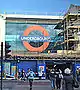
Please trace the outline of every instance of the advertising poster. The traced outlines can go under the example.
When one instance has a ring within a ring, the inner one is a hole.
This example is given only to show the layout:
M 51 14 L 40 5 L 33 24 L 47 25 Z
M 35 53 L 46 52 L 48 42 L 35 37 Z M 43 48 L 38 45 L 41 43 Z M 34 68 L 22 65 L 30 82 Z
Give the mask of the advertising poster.
M 80 64 L 76 64 L 75 67 L 75 73 L 78 75 L 80 75 Z
M 15 76 L 16 72 L 16 66 L 11 66 L 11 75 L 14 76 Z
M 45 75 L 45 64 L 38 64 L 38 74 L 39 76 L 43 76 L 44 73 Z
M 56 52 L 53 50 L 53 46 L 57 39 L 59 39 L 59 37 L 56 37 L 57 34 L 61 32 L 61 30 L 55 30 L 54 27 L 55 29 L 55 24 L 51 25 L 53 24 L 49 25 L 51 24 L 48 25 L 48 24 L 43 25 L 45 24 L 27 23 L 23 21 L 23 23 L 17 22 L 16 24 L 16 20 L 14 23 L 10 22 L 7 22 L 6 25 L 6 31 L 5 40 L 8 41 L 11 46 L 10 48 L 12 52 L 11 53 L 13 56 L 17 54 L 17 55 L 21 56 L 19 55 L 23 55 L 24 57 L 24 53 L 26 56 L 28 51 L 29 53 L 32 52 L 47 53 L 48 51 L 50 52 L 54 52 L 52 53 Z M 63 37 L 61 37 L 60 40 L 63 41 Z M 61 49 L 61 47 L 58 48 Z M 55 40 L 53 39 L 56 38 Z
M 10 64 L 11 63 L 8 62 L 4 63 L 4 70 L 5 74 L 6 74 L 10 75 Z

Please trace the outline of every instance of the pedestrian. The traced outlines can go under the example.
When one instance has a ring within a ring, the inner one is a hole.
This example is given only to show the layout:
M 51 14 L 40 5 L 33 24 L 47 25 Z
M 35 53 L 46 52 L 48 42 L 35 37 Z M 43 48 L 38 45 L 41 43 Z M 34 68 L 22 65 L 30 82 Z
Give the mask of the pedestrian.
M 50 73 L 50 77 L 52 90 L 56 89 L 55 88 L 55 70 L 53 68 Z
M 61 80 L 63 77 L 61 70 L 59 69 L 57 73 L 56 74 L 56 85 L 57 89 L 60 89 L 61 87 Z
M 62 85 L 62 90 L 74 90 L 73 83 L 73 75 L 71 74 L 71 70 L 68 68 L 67 67 L 64 71 L 65 75 L 64 73 Z
M 49 77 L 50 73 L 50 69 L 49 71 L 48 67 L 46 67 L 46 79 L 48 79 L 49 81 L 50 77 L 50 75 Z
M 42 79 L 45 79 L 45 73 L 46 72 L 42 71 Z
M 18 78 L 20 81 L 21 75 L 21 70 L 19 68 L 18 73 Z
M 28 71 L 27 75 L 26 75 L 29 81 L 30 89 L 31 90 L 32 90 L 32 84 L 34 79 L 35 73 L 30 69 L 28 69 Z
M 24 80 L 25 81 L 26 74 L 23 68 L 22 67 L 21 76 L 21 80 Z

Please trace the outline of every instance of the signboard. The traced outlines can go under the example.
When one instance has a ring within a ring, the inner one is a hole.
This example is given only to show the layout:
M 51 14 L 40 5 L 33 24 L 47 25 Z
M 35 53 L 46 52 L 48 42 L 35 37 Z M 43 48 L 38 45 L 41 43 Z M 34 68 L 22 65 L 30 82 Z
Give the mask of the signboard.
M 80 64 L 74 64 L 73 74 L 76 75 L 78 75 L 80 72 Z
M 11 75 L 10 74 L 10 62 L 6 62 L 5 64 L 4 62 L 4 70 L 5 74 Z
M 45 64 L 38 64 L 38 76 L 43 76 L 43 73 L 44 75 L 46 71 L 45 67 Z
M 62 31 L 60 30 L 56 30 L 54 29 L 55 25 L 54 24 L 52 25 L 48 24 L 50 25 L 46 24 L 47 25 L 41 24 L 37 24 L 33 23 L 35 24 L 29 23 L 21 23 L 17 22 L 16 24 L 16 22 L 12 23 L 13 22 L 7 22 L 6 24 L 6 28 L 5 32 L 6 30 L 5 40 L 8 41 L 11 46 L 12 53 L 10 54 L 14 55 L 18 54 L 19 55 L 25 55 L 23 54 L 27 55 L 27 52 L 40 52 L 45 53 L 49 51 L 47 50 L 52 50 L 55 42 L 60 38 L 57 38 L 56 35 L 60 32 Z M 61 38 L 60 39 L 61 41 Z
M 11 66 L 11 75 L 14 76 L 16 75 L 16 66 Z

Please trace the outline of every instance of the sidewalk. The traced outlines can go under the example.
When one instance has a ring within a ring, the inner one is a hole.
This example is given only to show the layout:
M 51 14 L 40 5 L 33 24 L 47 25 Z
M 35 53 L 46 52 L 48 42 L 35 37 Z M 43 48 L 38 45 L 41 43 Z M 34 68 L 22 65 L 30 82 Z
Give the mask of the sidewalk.
M 3 80 L 3 90 L 29 90 L 29 82 L 26 80 L 27 81 L 19 80 Z M 34 80 L 33 83 L 33 90 L 51 90 L 51 84 L 50 80 Z M 80 86 L 79 88 L 73 90 L 80 90 Z M 57 90 L 56 88 L 55 90 Z M 61 88 L 60 90 L 62 90 Z
M 34 80 L 33 83 L 33 85 L 50 85 L 50 80 Z M 22 80 L 18 80 L 20 81 L 16 84 L 20 85 L 20 84 L 22 85 L 27 84 L 25 85 L 29 85 L 29 84 L 28 80 L 24 81 Z
M 3 90 L 29 90 L 29 82 L 26 80 L 27 81 L 19 80 L 3 80 Z M 49 80 L 34 80 L 33 83 L 33 90 L 51 90 L 51 85 Z

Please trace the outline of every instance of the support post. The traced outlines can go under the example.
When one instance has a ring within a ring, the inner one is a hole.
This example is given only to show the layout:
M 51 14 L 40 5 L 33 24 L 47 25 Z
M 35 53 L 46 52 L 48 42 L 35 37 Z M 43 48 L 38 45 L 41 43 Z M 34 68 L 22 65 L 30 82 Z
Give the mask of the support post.
M 1 42 L 1 90 L 2 90 L 2 70 L 3 58 L 3 42 Z

